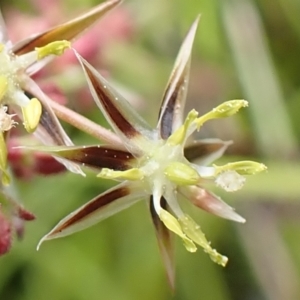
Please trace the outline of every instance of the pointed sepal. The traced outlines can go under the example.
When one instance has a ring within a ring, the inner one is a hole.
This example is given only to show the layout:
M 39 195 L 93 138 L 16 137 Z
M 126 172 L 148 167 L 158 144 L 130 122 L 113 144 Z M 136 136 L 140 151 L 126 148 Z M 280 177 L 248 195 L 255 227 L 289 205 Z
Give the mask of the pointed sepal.
M 153 137 L 154 133 L 150 126 L 146 122 L 134 109 L 126 99 L 120 94 L 99 74 L 97 70 L 84 59 L 74 50 L 77 57 L 84 71 L 92 95 L 96 103 L 114 130 L 123 140 L 127 148 L 131 148 L 133 151 L 136 150 L 147 147 L 149 140 Z
M 180 187 L 179 192 L 196 206 L 202 209 L 207 212 L 226 219 L 241 223 L 244 223 L 246 220 L 234 211 L 235 210 L 223 201 L 217 196 L 210 192 L 202 188 L 195 186 L 190 186 L 188 187 Z
M 132 154 L 124 150 L 117 149 L 112 146 L 108 145 L 95 145 L 91 146 L 22 146 L 18 148 L 22 148 L 34 151 L 46 153 L 53 156 L 68 160 L 77 164 L 81 166 L 89 167 L 99 171 L 104 168 L 107 168 L 118 171 L 122 171 L 127 170 L 131 168 L 135 160 Z
M 173 237 L 168 229 L 160 219 L 155 210 L 152 197 L 151 196 L 150 203 L 150 209 L 152 220 L 154 225 L 159 248 L 165 269 L 167 275 L 168 281 L 173 292 L 175 288 L 175 271 L 174 254 L 174 250 Z M 163 197 L 161 200 L 161 207 L 166 210 L 168 210 L 166 201 Z
M 195 141 L 185 146 L 184 151 L 184 155 L 187 159 L 189 161 L 195 161 L 203 166 L 208 165 L 222 156 L 228 147 L 228 146 L 232 144 L 232 141 L 223 141 L 219 139 L 205 139 L 201 140 Z
M 26 94 L 31 98 L 38 98 L 41 105 L 41 113 L 38 125 L 35 131 L 34 130 L 34 135 L 45 145 L 59 145 L 74 146 L 71 140 L 66 133 L 59 122 L 51 107 L 50 107 L 48 98 L 34 81 L 28 78 L 26 85 Z M 58 159 L 59 163 L 60 162 L 70 171 L 77 174 L 85 175 L 82 171 L 78 165 L 62 159 Z
M 85 229 L 118 212 L 129 207 L 138 201 L 144 194 L 143 190 L 138 188 L 138 185 L 128 185 L 126 181 L 106 191 L 85 204 L 60 221 L 49 233 L 42 238 L 37 247 L 38 250 L 43 241 L 63 237 Z
M 185 104 L 189 78 L 191 55 L 192 48 L 195 35 L 199 20 L 199 16 L 194 22 L 191 27 L 183 42 L 178 55 L 173 69 L 163 96 L 162 103 L 159 116 L 158 126 L 162 138 L 166 139 L 170 136 L 173 131 L 179 127 L 182 122 L 182 117 L 184 112 L 184 108 Z
M 41 47 L 58 40 L 67 40 L 71 41 L 75 39 L 83 33 L 87 29 L 93 25 L 106 13 L 112 9 L 122 1 L 120 0 L 110 0 L 100 4 L 92 9 L 88 12 L 65 23 L 56 26 L 50 29 L 38 34 L 32 36 L 18 43 L 14 46 L 12 50 L 15 54 L 19 55 L 33 51 L 37 47 Z

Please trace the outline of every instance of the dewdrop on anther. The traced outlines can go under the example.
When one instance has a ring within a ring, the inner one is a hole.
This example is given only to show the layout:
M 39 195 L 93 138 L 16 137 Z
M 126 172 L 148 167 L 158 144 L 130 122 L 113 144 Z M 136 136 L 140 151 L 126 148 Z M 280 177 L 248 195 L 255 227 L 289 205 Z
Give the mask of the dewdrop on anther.
M 217 177 L 215 181 L 216 185 L 222 188 L 226 191 L 229 192 L 233 192 L 238 190 L 242 188 L 244 184 L 246 179 L 241 175 L 236 172 L 237 171 L 232 170 L 228 170 L 228 171 L 223 172 Z

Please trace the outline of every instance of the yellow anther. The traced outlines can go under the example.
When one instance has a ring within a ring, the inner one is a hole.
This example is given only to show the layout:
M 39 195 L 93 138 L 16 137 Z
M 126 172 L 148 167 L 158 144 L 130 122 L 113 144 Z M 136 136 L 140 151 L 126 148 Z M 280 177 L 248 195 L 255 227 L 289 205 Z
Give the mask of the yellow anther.
M 188 129 L 198 116 L 198 112 L 195 110 L 191 110 L 185 120 L 184 124 L 175 131 L 168 139 L 167 143 L 171 145 L 176 145 L 181 144 L 185 141 Z
M 202 247 L 206 253 L 208 253 L 210 257 L 214 262 L 223 266 L 223 267 L 227 265 L 228 259 L 226 256 L 223 256 L 210 246 L 210 244 L 207 240 L 199 225 L 191 218 L 187 215 L 185 217 L 181 218 L 178 220 L 184 233 L 194 242 Z
M 169 213 L 166 210 L 162 209 L 159 215 L 159 216 L 161 220 L 167 228 L 176 234 L 180 237 L 181 237 L 184 243 L 184 245 L 189 252 L 194 252 L 198 249 L 197 248 L 191 239 L 186 236 L 181 227 L 178 221 Z
M 107 179 L 123 179 L 130 180 L 134 181 L 143 179 L 144 175 L 143 172 L 136 168 L 134 168 L 124 171 L 115 171 L 107 168 L 103 168 L 101 172 L 96 176 L 99 177 Z
M 240 110 L 240 108 L 248 106 L 248 102 L 244 100 L 231 100 L 223 103 L 215 108 L 211 111 L 204 115 L 200 117 L 195 121 L 198 129 L 207 121 L 211 119 L 222 118 L 228 117 L 231 116 L 236 113 Z
M 170 181 L 171 181 L 179 185 L 194 185 L 198 183 L 200 179 L 200 177 L 197 171 L 188 165 L 185 164 L 180 162 L 173 162 L 168 165 L 164 171 L 164 173 Z
M 221 166 L 212 165 L 215 167 L 216 171 L 216 175 L 217 175 L 225 171 L 227 171 L 231 170 L 235 171 L 241 175 L 253 175 L 266 170 L 267 168 L 264 164 L 252 161 L 239 161 L 237 162 L 229 163 L 225 165 Z
M 38 54 L 38 60 L 50 55 L 56 55 L 58 56 L 63 54 L 65 50 L 71 47 L 71 43 L 69 41 L 63 40 L 61 41 L 57 41 L 50 43 L 43 47 L 37 48 L 35 48 Z
M 37 127 L 39 123 L 42 112 L 42 106 L 40 102 L 37 98 L 32 98 L 29 103 L 26 107 L 22 107 L 22 111 L 24 122 L 24 126 L 26 130 L 30 133 L 34 132 Z

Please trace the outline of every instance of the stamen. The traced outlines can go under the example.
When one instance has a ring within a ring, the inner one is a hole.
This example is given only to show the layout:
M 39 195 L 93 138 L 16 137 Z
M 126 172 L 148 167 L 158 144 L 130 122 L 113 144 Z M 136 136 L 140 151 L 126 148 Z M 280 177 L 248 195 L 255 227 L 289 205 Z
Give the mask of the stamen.
M 218 264 L 222 265 L 223 267 L 227 265 L 228 259 L 226 256 L 223 256 L 210 246 L 210 244 L 207 240 L 204 234 L 201 230 L 199 224 L 195 223 L 193 219 L 187 215 L 183 218 L 179 218 L 179 222 L 184 233 L 193 241 L 197 244 L 204 248 L 204 251 L 209 254 L 210 258 L 215 262 Z
M 169 180 L 179 185 L 193 185 L 198 183 L 200 179 L 200 177 L 196 170 L 190 166 L 186 164 L 179 162 L 176 161 L 172 162 L 165 168 L 164 173 Z
M 63 40 L 61 41 L 57 41 L 50 43 L 44 47 L 36 48 L 34 49 L 37 51 L 38 55 L 38 60 L 42 59 L 47 56 L 52 55 L 56 55 L 58 56 L 63 54 L 65 50 L 71 47 L 71 43 L 69 41 Z
M 183 144 L 187 138 L 193 131 L 189 130 L 192 124 L 196 119 L 198 115 L 198 112 L 195 110 L 191 110 L 193 111 L 190 111 L 184 122 L 184 124 L 180 127 L 168 138 L 167 143 L 174 146 L 176 145 Z M 196 129 L 195 127 L 194 130 Z
M 42 108 L 41 104 L 37 98 L 32 98 L 27 106 L 23 107 L 22 108 L 23 117 L 24 121 L 24 126 L 26 130 L 30 133 L 34 132 L 37 127 L 39 123 L 42 111 Z
M 159 215 L 159 216 L 161 220 L 169 230 L 170 230 L 176 234 L 180 237 L 181 237 L 184 243 L 184 245 L 189 252 L 194 252 L 198 249 L 197 248 L 191 239 L 186 236 L 182 230 L 182 229 L 178 221 L 169 213 L 166 210 L 162 209 Z
M 198 131 L 202 125 L 207 121 L 212 119 L 229 117 L 236 113 L 240 110 L 240 108 L 248 106 L 248 102 L 244 100 L 230 100 L 232 101 L 227 101 L 218 106 L 211 111 L 204 115 L 200 117 L 195 121 L 197 125 Z
M 212 165 L 214 166 L 216 170 L 216 175 L 225 171 L 233 170 L 242 175 L 253 175 L 266 170 L 267 168 L 264 164 L 252 161 L 239 161 L 237 162 L 233 162 L 222 166 Z
M 99 174 L 96 176 L 99 177 L 107 179 L 123 179 L 135 181 L 138 180 L 142 180 L 144 176 L 143 172 L 138 169 L 139 168 L 134 168 L 124 171 L 115 171 L 107 168 L 103 168 Z

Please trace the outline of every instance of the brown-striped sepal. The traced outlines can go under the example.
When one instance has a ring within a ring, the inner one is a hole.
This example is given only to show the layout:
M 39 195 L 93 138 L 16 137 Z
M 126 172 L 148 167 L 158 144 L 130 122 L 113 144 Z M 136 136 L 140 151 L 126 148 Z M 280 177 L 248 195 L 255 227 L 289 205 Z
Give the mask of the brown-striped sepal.
M 185 146 L 184 151 L 184 155 L 190 162 L 195 161 L 200 161 L 202 165 L 206 165 L 221 157 L 226 150 L 228 146 L 232 144 L 232 141 L 223 141 L 219 139 L 202 139 L 204 140 L 199 140 L 195 141 L 192 143 Z
M 31 147 L 28 148 L 39 152 L 44 152 L 57 157 L 69 160 L 82 166 L 90 167 L 99 171 L 103 168 L 108 168 L 114 170 L 123 171 L 132 168 L 134 165 L 135 159 L 132 154 L 124 150 L 115 149 L 113 146 L 92 145 L 94 146 L 73 146 L 67 147 L 63 146 L 57 147 L 45 147 L 43 146 Z
M 188 84 L 190 68 L 190 64 L 192 47 L 196 31 L 198 24 L 199 16 L 192 25 L 185 39 L 182 44 L 170 77 L 165 90 L 163 97 L 159 115 L 158 127 L 162 138 L 167 139 L 175 129 L 177 129 L 182 123 L 182 116 L 183 116 Z
M 120 94 L 100 75 L 96 69 L 92 66 L 76 52 L 75 52 L 80 62 L 85 73 L 90 90 L 96 103 L 112 127 L 124 142 L 127 148 L 131 148 L 133 150 L 139 150 L 147 147 L 148 141 L 153 138 L 154 133 L 152 128 L 147 123 L 135 110 L 125 98 Z
M 38 249 L 43 241 L 61 237 L 69 235 L 89 227 L 114 214 L 134 204 L 144 196 L 144 191 L 136 186 L 134 185 L 129 185 L 125 182 L 101 194 L 85 204 L 64 218 L 46 235 L 40 241 L 37 247 Z
M 196 206 L 207 212 L 223 218 L 231 220 L 237 222 L 244 223 L 245 219 L 235 212 L 233 208 L 228 205 L 217 196 L 210 192 L 200 187 L 196 186 L 190 186 L 188 187 L 180 187 L 178 192 L 183 195 L 189 200 Z
M 52 109 L 48 103 L 49 103 L 48 97 L 31 78 L 28 78 L 26 84 L 26 93 L 29 98 L 38 98 L 42 106 L 42 111 L 37 129 L 35 130 L 34 135 L 45 145 L 51 145 L 49 146 L 58 145 L 74 146 L 71 140 L 62 127 Z M 80 167 L 70 162 L 58 159 L 68 170 L 74 173 L 80 174 L 84 176 L 84 174 L 80 168 Z
M 18 43 L 13 46 L 12 50 L 16 55 L 20 55 L 32 51 L 37 47 L 41 47 L 58 40 L 67 40 L 71 41 L 75 39 L 87 29 L 93 25 L 97 20 L 121 2 L 121 0 L 110 0 L 100 4 L 92 9 L 88 12 L 82 15 L 67 22 L 54 27 L 41 33 L 32 36 Z
M 156 235 L 158 242 L 161 255 L 167 276 L 170 286 L 174 291 L 175 285 L 175 272 L 174 255 L 174 251 L 173 238 L 171 233 L 160 219 L 155 210 L 152 195 L 150 201 L 150 210 L 152 219 L 155 229 Z M 161 200 L 161 207 L 166 210 L 169 210 L 165 199 L 163 197 Z

